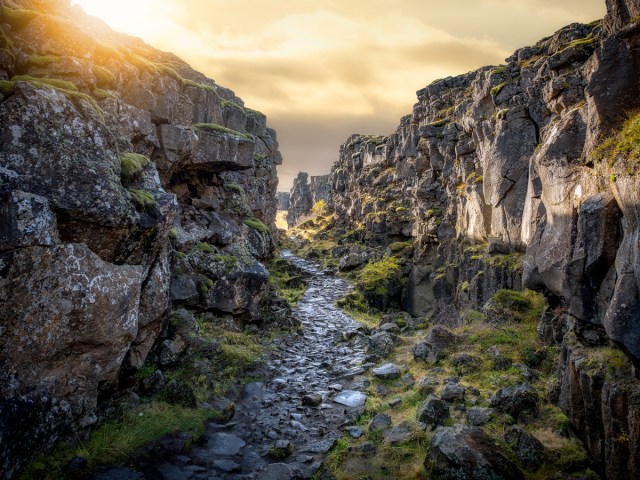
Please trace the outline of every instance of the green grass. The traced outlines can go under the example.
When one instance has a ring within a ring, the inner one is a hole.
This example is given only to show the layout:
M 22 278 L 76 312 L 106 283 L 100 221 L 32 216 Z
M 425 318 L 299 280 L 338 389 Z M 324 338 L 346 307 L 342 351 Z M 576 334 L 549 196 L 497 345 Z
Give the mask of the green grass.
M 140 450 L 143 446 L 173 432 L 182 431 L 190 433 L 194 438 L 199 437 L 204 431 L 206 421 L 213 416 L 214 412 L 209 410 L 191 409 L 159 402 L 154 402 L 125 412 L 120 418 L 109 420 L 97 428 L 86 443 L 79 441 L 75 444 L 59 446 L 52 454 L 40 458 L 31 464 L 20 478 L 49 480 L 65 478 L 64 469 L 73 456 L 81 456 L 87 460 L 89 469 L 100 464 L 120 464 Z
M 493 96 L 497 96 L 507 84 L 509 82 L 503 82 L 495 86 L 490 90 L 490 94 Z
M 506 289 L 502 289 L 495 293 L 491 300 L 491 312 L 494 317 L 498 317 L 501 321 L 505 320 L 509 321 L 533 323 L 537 322 L 541 314 L 545 304 L 544 299 L 541 294 L 528 290 L 521 292 Z
M 208 243 L 204 242 L 203 242 L 196 244 L 196 249 L 201 252 L 204 253 L 209 254 L 214 252 L 214 250 L 213 246 Z
M 5 6 L 0 7 L 0 17 L 3 23 L 7 23 L 16 29 L 21 29 L 34 19 L 42 15 L 41 13 L 34 10 L 24 9 L 12 9 Z
M 272 288 L 284 298 L 285 298 L 290 305 L 294 307 L 307 289 L 307 283 L 305 277 L 294 267 L 288 262 L 281 258 L 274 258 L 268 265 L 268 269 L 270 273 L 269 281 Z
M 152 206 L 156 204 L 156 202 L 153 196 L 150 192 L 144 190 L 138 189 L 132 189 L 134 188 L 128 190 L 133 200 L 139 207 L 143 208 Z
M 245 193 L 244 188 L 240 185 L 236 183 L 229 183 L 224 185 L 224 188 L 229 191 L 240 195 L 244 195 Z
M 34 77 L 26 75 L 15 75 L 11 80 L 16 82 L 21 81 L 29 82 L 36 84 L 41 84 L 51 86 L 57 89 L 79 92 L 77 86 L 71 82 L 63 80 L 50 78 Z
M 54 55 L 34 55 L 29 57 L 28 63 L 29 65 L 44 68 L 48 67 L 50 65 L 59 61 L 61 57 Z
M 349 293 L 337 301 L 336 305 L 355 320 L 370 328 L 378 328 L 383 315 L 383 313 L 369 306 L 362 292 L 356 290 Z
M 628 118 L 624 123 L 620 131 L 603 141 L 594 151 L 594 160 L 608 160 L 610 166 L 619 163 L 627 174 L 636 174 L 640 165 L 640 113 L 636 113 Z
M 367 293 L 372 293 L 376 295 L 385 295 L 388 291 L 391 282 L 395 281 L 400 273 L 400 261 L 395 257 L 386 257 L 378 261 L 371 262 L 366 265 L 362 269 L 357 275 L 356 282 L 356 286 Z
M 111 87 L 115 84 L 116 80 L 114 75 L 107 69 L 103 67 L 97 65 L 93 65 L 93 73 L 96 79 L 97 85 L 101 87 Z
M 122 175 L 126 178 L 130 178 L 138 174 L 150 163 L 150 159 L 143 155 L 131 152 L 126 152 L 121 155 L 120 159 Z
M 95 88 L 91 93 L 92 97 L 96 98 L 98 100 L 105 100 L 111 98 L 117 99 L 117 96 L 102 89 L 98 88 Z
M 245 139 L 250 141 L 254 141 L 253 136 L 225 127 L 221 125 L 210 123 L 196 123 L 191 126 L 196 129 L 208 132 L 214 132 L 231 135 Z
M 0 94 L 7 96 L 12 95 L 14 92 L 16 83 L 13 81 L 0 80 Z
M 271 233 L 270 229 L 261 221 L 258 219 L 251 217 L 252 218 L 245 219 L 243 223 L 248 226 L 256 230 L 261 233 L 266 235 L 270 235 Z

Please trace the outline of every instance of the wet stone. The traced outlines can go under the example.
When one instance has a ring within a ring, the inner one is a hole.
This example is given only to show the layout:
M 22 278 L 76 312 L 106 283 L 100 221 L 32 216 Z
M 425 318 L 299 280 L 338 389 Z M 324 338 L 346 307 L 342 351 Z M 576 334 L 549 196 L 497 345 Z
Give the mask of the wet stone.
M 345 431 L 353 438 L 357 439 L 361 437 L 364 433 L 364 431 L 361 427 L 351 426 L 346 428 L 345 427 Z
M 334 399 L 334 402 L 344 405 L 348 407 L 359 407 L 364 405 L 366 400 L 366 396 L 363 392 L 351 390 L 344 390 L 337 395 Z
M 384 379 L 396 379 L 400 377 L 401 373 L 399 367 L 391 363 L 388 363 L 373 369 L 373 373 L 377 378 Z
M 236 456 L 246 444 L 246 442 L 237 436 L 233 434 L 218 432 L 211 436 L 207 446 L 213 454 L 223 456 Z

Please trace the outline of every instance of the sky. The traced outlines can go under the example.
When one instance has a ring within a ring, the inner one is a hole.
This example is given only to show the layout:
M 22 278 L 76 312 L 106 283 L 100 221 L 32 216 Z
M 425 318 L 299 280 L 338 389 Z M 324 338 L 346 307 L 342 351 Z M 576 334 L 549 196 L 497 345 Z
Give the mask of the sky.
M 394 131 L 403 115 L 409 114 L 416 99 L 415 92 L 438 78 L 465 73 L 485 65 L 499 65 L 516 49 L 533 43 L 572 22 L 590 22 L 605 15 L 605 0 L 107 0 L 71 0 L 119 31 L 137 36 L 159 49 L 173 52 L 221 85 L 234 90 L 247 106 L 265 113 L 270 126 L 276 129 L 284 162 L 279 168 L 280 191 L 288 191 L 299 170 L 314 175 L 327 174 L 338 157 L 339 147 L 353 133 L 388 134 Z

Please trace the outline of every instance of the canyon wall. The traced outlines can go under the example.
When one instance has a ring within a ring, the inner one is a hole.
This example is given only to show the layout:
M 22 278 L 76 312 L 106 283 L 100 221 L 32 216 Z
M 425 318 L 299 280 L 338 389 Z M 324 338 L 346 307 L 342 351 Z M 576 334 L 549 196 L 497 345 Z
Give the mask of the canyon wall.
M 96 423 L 98 404 L 141 367 L 154 346 L 178 356 L 186 345 L 164 339 L 170 310 L 178 308 L 212 315 L 238 327 L 268 321 L 261 307 L 270 297 L 267 271 L 260 261 L 269 257 L 274 247 L 277 177 L 276 166 L 282 163 L 275 132 L 267 126 L 265 115 L 246 107 L 234 93 L 200 74 L 174 55 L 156 50 L 140 40 L 116 33 L 65 0 L 9 0 L 0 3 L 0 240 L 0 473 L 8 478 L 34 454 L 54 444 L 61 434 Z
M 601 472 L 611 479 L 640 475 L 640 398 L 636 367 L 640 360 L 639 243 L 638 152 L 640 85 L 640 1 L 609 0 L 607 18 L 587 25 L 572 24 L 531 46 L 516 51 L 504 64 L 437 81 L 418 92 L 418 101 L 411 114 L 402 118 L 397 131 L 387 136 L 353 135 L 340 149 L 340 157 L 330 172 L 332 199 L 337 225 L 373 250 L 411 243 L 415 249 L 401 303 L 411 314 L 451 326 L 463 325 L 468 310 L 481 309 L 499 288 L 542 290 L 550 305 L 540 324 L 541 339 L 561 346 L 558 383 L 549 394 L 564 409 Z M 623 373 L 610 366 L 615 361 Z

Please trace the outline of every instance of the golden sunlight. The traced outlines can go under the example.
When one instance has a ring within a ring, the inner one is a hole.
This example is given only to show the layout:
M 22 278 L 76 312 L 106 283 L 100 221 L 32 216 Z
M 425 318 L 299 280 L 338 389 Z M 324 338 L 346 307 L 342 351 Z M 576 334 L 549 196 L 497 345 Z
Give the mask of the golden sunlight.
M 158 26 L 149 21 L 152 16 L 156 17 L 157 4 L 162 2 L 150 0 L 72 0 L 72 4 L 81 6 L 86 12 L 103 20 L 111 27 L 118 31 L 122 31 L 143 37 Z

